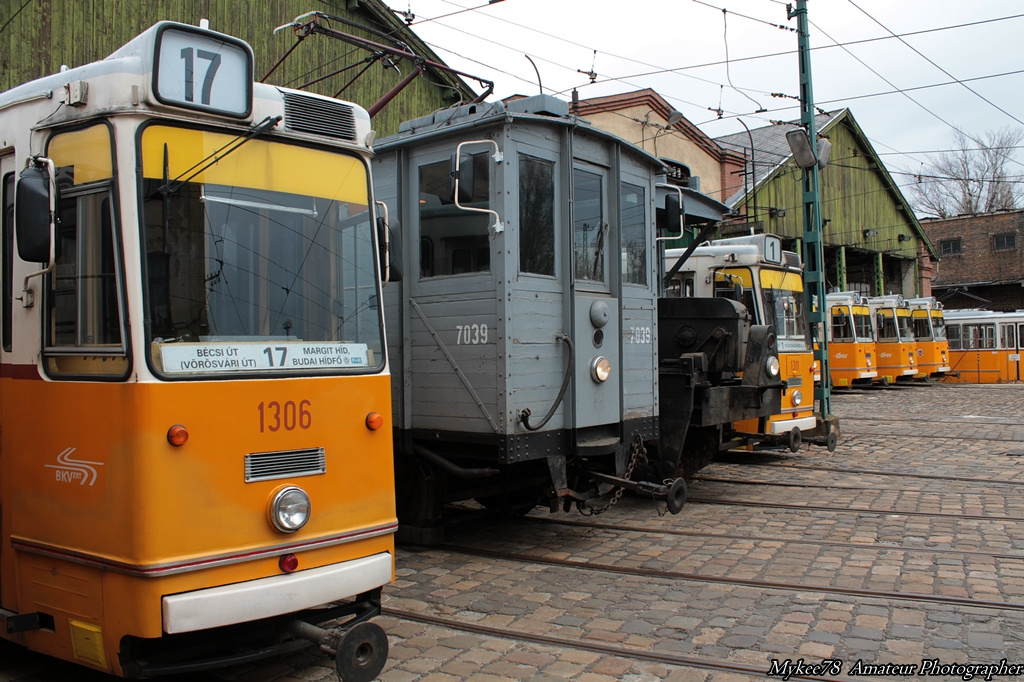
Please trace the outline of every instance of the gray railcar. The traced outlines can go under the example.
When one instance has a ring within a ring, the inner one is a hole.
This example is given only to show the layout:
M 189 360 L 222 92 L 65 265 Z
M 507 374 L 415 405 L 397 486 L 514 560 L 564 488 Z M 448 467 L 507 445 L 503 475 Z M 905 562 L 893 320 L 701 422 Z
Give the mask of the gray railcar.
M 377 142 L 374 168 L 377 198 L 387 205 L 401 280 L 384 288 L 392 383 L 400 527 L 408 537 L 426 541 L 437 538 L 442 503 L 471 499 L 504 512 L 523 512 L 542 502 L 557 507 L 600 510 L 616 497 L 597 499 L 625 486 L 667 500 L 673 512 L 680 508 L 686 487 L 673 471 L 642 465 L 659 435 L 658 303 L 661 272 L 655 224 L 666 194 L 657 185 L 662 163 L 637 147 L 571 116 L 567 103 L 545 95 L 510 101 L 464 106 L 403 123 L 398 134 Z M 655 481 L 637 480 L 640 471 L 650 472 Z

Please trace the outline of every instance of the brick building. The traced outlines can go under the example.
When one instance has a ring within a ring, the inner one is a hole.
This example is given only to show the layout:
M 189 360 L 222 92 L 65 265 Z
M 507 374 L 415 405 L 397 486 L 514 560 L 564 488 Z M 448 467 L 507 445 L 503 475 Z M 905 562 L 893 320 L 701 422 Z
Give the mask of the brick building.
M 934 295 L 940 299 L 947 308 L 955 309 L 980 307 L 1000 311 L 1013 311 L 1024 308 L 1024 252 L 1020 246 L 1024 235 L 1024 209 L 985 214 L 961 216 L 955 218 L 922 220 L 921 224 L 938 250 L 941 260 L 938 267 L 938 274 L 932 285 Z

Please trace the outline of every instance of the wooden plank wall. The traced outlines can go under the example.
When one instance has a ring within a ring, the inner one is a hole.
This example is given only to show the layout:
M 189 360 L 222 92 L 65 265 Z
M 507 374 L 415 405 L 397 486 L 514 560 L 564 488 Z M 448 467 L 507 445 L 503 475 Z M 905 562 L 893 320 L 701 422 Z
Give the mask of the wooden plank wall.
M 297 40 L 289 28 L 274 35 L 273 29 L 304 13 L 315 10 L 342 16 L 380 30 L 384 27 L 372 24 L 372 17 L 350 0 L 272 0 L 250 1 L 222 0 L 58 0 L 10 0 L 0 12 L 0 50 L 0 91 L 58 71 L 62 65 L 74 67 L 104 58 L 161 19 L 197 25 L 202 18 L 209 19 L 211 29 L 242 38 L 254 47 L 256 80 L 260 80 Z M 306 39 L 267 82 L 294 87 L 339 68 L 360 62 L 369 53 L 325 36 L 315 35 Z M 453 90 L 432 85 L 426 78 L 419 78 L 373 120 L 379 137 L 396 131 L 399 122 L 435 111 L 452 103 Z M 410 70 L 408 63 L 400 63 L 402 73 L 377 63 L 340 97 L 368 107 L 391 88 Z M 311 87 L 310 92 L 333 96 L 360 70 L 359 66 Z M 381 38 L 338 23 L 333 27 L 380 42 Z

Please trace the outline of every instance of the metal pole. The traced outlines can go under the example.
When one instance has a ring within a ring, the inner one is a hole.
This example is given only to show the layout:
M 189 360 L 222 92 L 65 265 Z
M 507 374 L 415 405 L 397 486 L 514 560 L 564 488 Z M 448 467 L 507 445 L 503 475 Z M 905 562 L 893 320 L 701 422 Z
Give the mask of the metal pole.
M 815 164 L 803 172 L 804 260 L 805 304 L 809 313 L 812 331 L 817 345 L 814 355 L 821 369 L 821 383 L 815 389 L 815 397 L 818 402 L 821 419 L 826 422 L 831 414 L 827 337 L 823 332 L 827 317 L 827 311 L 824 270 L 823 235 L 821 219 L 819 185 L 819 166 Z M 796 10 L 787 5 L 789 18 L 797 17 L 798 31 L 801 122 L 808 135 L 812 151 L 817 159 L 817 136 L 815 126 L 815 110 L 813 97 L 809 37 L 806 0 L 797 0 Z M 816 298 L 817 310 L 811 306 Z

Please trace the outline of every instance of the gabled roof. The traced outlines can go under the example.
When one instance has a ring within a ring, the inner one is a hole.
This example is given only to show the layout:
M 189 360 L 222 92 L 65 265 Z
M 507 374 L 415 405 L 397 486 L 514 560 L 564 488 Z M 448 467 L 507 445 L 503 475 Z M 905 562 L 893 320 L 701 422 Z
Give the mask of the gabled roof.
M 608 112 L 617 112 L 630 107 L 644 106 L 668 121 L 671 113 L 677 110 L 654 90 L 648 88 L 632 92 L 581 100 L 578 107 L 578 115 L 584 118 L 591 115 Z M 721 159 L 723 150 L 718 144 L 684 117 L 671 126 L 692 142 L 716 159 Z
M 753 186 L 749 193 L 768 183 L 785 167 L 793 156 L 785 136 L 787 132 L 802 127 L 795 122 L 787 122 L 750 130 L 715 138 L 715 142 L 724 149 L 728 149 L 740 154 L 751 155 L 751 140 L 753 143 Z M 923 241 L 933 258 L 938 259 L 938 253 L 922 227 L 917 217 L 866 136 L 848 108 L 815 115 L 814 123 L 817 135 L 827 137 L 830 131 L 842 122 L 850 128 L 854 137 L 874 164 L 875 168 L 893 199 L 902 209 L 917 236 Z M 734 209 L 745 201 L 748 192 L 741 190 L 725 201 L 726 205 Z

